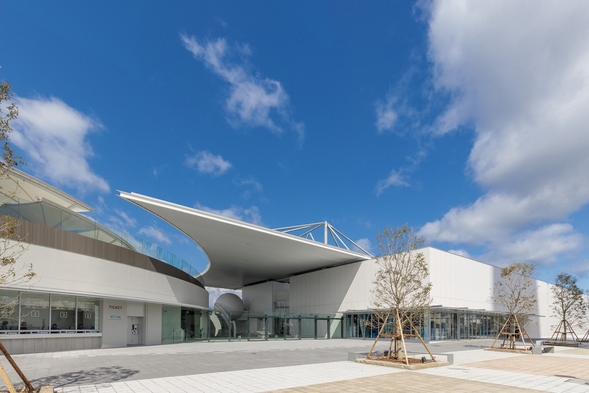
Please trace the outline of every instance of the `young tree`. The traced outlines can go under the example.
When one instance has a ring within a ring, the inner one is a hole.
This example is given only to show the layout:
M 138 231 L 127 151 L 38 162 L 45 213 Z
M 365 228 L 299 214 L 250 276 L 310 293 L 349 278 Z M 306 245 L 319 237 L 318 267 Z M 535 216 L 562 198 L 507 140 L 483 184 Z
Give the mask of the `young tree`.
M 386 337 L 391 339 L 389 347 L 389 359 L 393 353 L 394 360 L 403 360 L 408 365 L 407 352 L 405 342 L 405 337 L 418 337 L 434 361 L 435 360 L 421 336 L 415 322 L 420 319 L 431 303 L 430 293 L 432 285 L 429 281 L 428 265 L 423 254 L 419 250 L 426 240 L 419 236 L 406 223 L 401 227 L 394 229 L 389 226 L 376 236 L 380 254 L 376 259 L 377 271 L 373 282 L 372 295 L 372 302 L 376 310 L 374 316 L 380 327 L 378 335 L 368 355 L 370 357 L 379 338 Z M 405 333 L 405 329 L 413 332 L 409 334 Z M 390 350 L 394 344 L 394 351 Z M 400 356 L 402 351 L 404 359 Z
M 31 265 L 18 267 L 17 260 L 27 248 L 18 234 L 18 227 L 21 221 L 6 215 L 0 215 L 0 287 L 6 287 L 29 281 L 35 276 Z M 9 136 L 12 130 L 10 123 L 18 117 L 18 109 L 12 100 L 11 88 L 9 82 L 3 81 L 0 84 L 0 144 L 2 144 L 2 156 L 0 160 L 0 179 L 10 179 L 9 171 L 18 165 L 24 163 L 20 157 L 15 156 L 10 144 Z M 11 302 L 0 304 L 0 315 L 7 317 L 13 313 L 18 300 L 16 298 Z M 0 195 L 4 198 L 0 202 L 0 207 L 8 199 L 14 198 L 14 190 L 0 189 Z
M 0 144 L 2 144 L 2 160 L 0 160 L 0 176 L 6 176 L 7 171 L 19 164 L 25 164 L 19 156 L 15 156 L 10 144 L 9 137 L 13 130 L 9 123 L 18 117 L 18 109 L 16 105 L 12 100 L 13 96 L 10 84 L 3 80 L 0 84 Z M 4 115 L 4 107 L 6 111 Z
M 500 274 L 501 279 L 494 284 L 494 291 L 492 295 L 492 300 L 505 308 L 508 313 L 508 317 L 502 326 L 491 348 L 495 348 L 495 344 L 502 335 L 504 339 L 501 347 L 505 348 L 506 340 L 509 344 L 506 348 L 512 350 L 516 349 L 516 338 L 521 337 L 525 348 L 526 348 L 525 339 L 526 335 L 534 346 L 534 344 L 525 329 L 525 316 L 535 311 L 537 302 L 536 293 L 536 287 L 531 277 L 534 271 L 535 266 L 531 264 L 521 263 L 514 263 L 501 269 Z
M 551 288 L 553 296 L 553 302 L 551 306 L 555 316 L 559 317 L 560 321 L 551 338 L 550 342 L 563 345 L 567 344 L 568 336 L 578 342 L 578 338 L 574 331 L 573 325 L 581 326 L 586 316 L 587 308 L 583 290 L 577 286 L 577 278 L 567 273 L 560 273 L 556 278 L 555 285 Z

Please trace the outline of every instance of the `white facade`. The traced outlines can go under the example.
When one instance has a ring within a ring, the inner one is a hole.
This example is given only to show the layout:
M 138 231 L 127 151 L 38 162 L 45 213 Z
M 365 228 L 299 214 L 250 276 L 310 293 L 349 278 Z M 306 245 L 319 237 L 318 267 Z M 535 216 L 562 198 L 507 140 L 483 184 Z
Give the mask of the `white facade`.
M 15 189 L 14 194 L 1 196 L 0 213 L 21 220 L 16 231 L 26 249 L 17 259 L 15 267 L 17 275 L 27 271 L 27 266 L 32 265 L 35 276 L 32 280 L 5 282 L 0 291 L 0 339 L 11 353 L 23 353 L 98 348 L 123 347 L 129 345 L 153 345 L 201 338 L 209 329 L 200 327 L 209 319 L 209 294 L 196 278 L 171 264 L 136 251 L 136 244 L 142 245 L 139 240 L 120 236 L 79 214 L 91 208 L 48 185 L 19 171 L 10 174 L 14 179 L 0 178 L 0 186 L 3 191 Z M 0 239 L 4 251 L 15 244 L 14 240 Z
M 334 315 L 336 319 L 348 313 L 368 311 L 372 308 L 371 291 L 377 267 L 375 260 L 369 260 L 298 275 L 290 278 L 289 314 L 327 314 Z M 491 300 L 494 283 L 500 280 L 500 268 L 496 267 L 454 254 L 428 247 L 421 250 L 429 266 L 429 280 L 432 284 L 432 311 L 441 310 L 454 310 L 459 314 L 499 313 L 504 311 Z M 533 337 L 549 338 L 558 322 L 557 318 L 551 316 L 550 304 L 552 303 L 550 284 L 535 279 L 537 304 L 537 308 L 530 318 L 532 322 L 528 327 L 529 334 Z M 248 287 L 243 290 L 246 307 L 248 307 Z M 332 330 L 339 329 L 332 326 Z

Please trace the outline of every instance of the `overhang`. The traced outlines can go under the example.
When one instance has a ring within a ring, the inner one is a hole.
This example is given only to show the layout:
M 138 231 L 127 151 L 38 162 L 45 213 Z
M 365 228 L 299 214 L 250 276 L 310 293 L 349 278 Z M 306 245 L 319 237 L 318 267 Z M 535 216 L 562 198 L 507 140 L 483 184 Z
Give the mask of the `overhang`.
M 369 259 L 370 257 L 363 254 L 251 224 L 195 209 L 134 193 L 120 192 L 120 196 L 159 217 L 184 233 L 199 245 L 209 258 L 209 264 L 203 275 L 206 286 L 236 289 L 254 284 L 271 280 L 282 280 L 294 275 L 321 269 Z
M 73 211 L 77 213 L 93 211 L 91 207 L 77 199 L 34 177 L 15 168 L 11 168 L 5 177 L 0 178 L 0 188 L 5 195 L 24 201 L 34 202 L 42 200 L 47 200 L 59 206 Z

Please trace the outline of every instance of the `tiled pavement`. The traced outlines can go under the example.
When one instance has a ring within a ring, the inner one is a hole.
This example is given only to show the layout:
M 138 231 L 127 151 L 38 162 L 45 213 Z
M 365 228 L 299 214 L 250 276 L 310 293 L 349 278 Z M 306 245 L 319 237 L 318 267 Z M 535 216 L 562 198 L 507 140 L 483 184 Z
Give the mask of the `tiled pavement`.
M 486 351 L 482 349 L 491 344 L 488 340 L 452 341 L 429 344 L 434 353 L 450 353 L 454 355 L 454 365 L 417 371 L 409 371 L 345 361 L 348 352 L 364 352 L 370 347 L 370 341 L 352 340 L 303 340 L 298 341 L 240 342 L 203 343 L 21 355 L 13 356 L 35 386 L 52 384 L 58 393 L 125 392 L 262 392 L 270 391 L 291 392 L 397 392 L 416 391 L 459 392 L 527 392 L 540 391 L 573 393 L 589 391 L 589 349 L 556 348 L 555 354 L 527 355 Z M 424 350 L 418 343 L 410 343 L 410 351 L 420 353 Z M 2 363 L 8 371 L 10 366 L 2 359 Z M 17 378 L 12 372 L 11 379 L 16 382 Z

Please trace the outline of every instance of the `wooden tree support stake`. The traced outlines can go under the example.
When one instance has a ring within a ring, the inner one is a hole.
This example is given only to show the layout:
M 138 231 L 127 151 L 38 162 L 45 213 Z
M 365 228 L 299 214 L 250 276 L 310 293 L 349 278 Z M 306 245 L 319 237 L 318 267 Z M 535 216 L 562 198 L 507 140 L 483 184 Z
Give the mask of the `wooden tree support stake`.
M 34 392 L 35 390 L 33 386 L 30 382 L 22 372 L 16 363 L 3 345 L 0 340 L 0 350 L 24 383 L 25 387 L 23 388 L 22 392 Z M 8 377 L 4 369 L 5 368 L 1 368 L 0 373 L 10 392 L 12 393 L 16 393 L 13 386 Z

